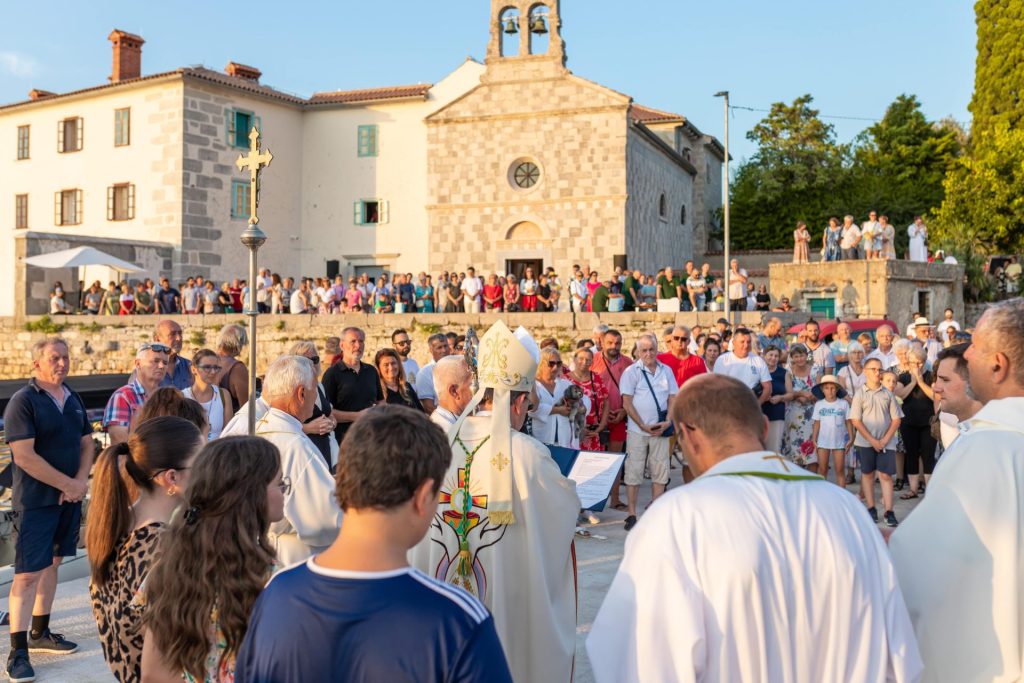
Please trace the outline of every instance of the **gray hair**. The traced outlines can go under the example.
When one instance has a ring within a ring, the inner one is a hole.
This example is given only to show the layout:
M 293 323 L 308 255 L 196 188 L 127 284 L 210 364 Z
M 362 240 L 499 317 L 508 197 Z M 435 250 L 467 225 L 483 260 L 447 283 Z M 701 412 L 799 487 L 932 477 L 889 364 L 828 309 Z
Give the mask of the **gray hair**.
M 892 347 L 894 353 L 904 350 L 909 351 L 912 345 L 911 341 L 903 338 L 900 338 L 893 343 Z
M 440 333 L 436 333 L 432 335 L 428 338 L 428 346 L 433 344 L 433 343 L 442 341 L 447 344 L 448 342 L 447 334 L 442 332 Z
M 315 376 L 312 363 L 305 357 L 294 355 L 284 355 L 275 360 L 267 369 L 263 384 L 263 391 L 262 396 L 268 404 L 275 398 L 289 397 L 300 386 L 309 388 L 315 385 Z
M 854 352 L 858 352 L 865 353 L 865 349 L 864 349 L 863 345 L 858 342 L 851 342 L 847 348 L 847 354 Z
M 844 220 L 851 221 L 855 220 L 854 219 L 854 216 L 847 214 L 849 215 L 844 216 Z
M 1024 337 L 1020 334 L 1024 326 L 1024 298 L 1017 297 L 991 305 L 982 316 L 984 323 L 984 337 L 991 337 L 990 341 L 986 340 L 986 350 L 990 352 L 1000 351 L 1006 355 L 1010 363 L 1010 368 L 1014 381 L 1024 386 Z
M 238 356 L 248 342 L 247 332 L 243 326 L 236 324 L 230 324 L 221 329 L 218 335 L 216 345 L 219 352 L 232 357 Z
M 610 326 L 604 323 L 600 323 L 593 328 L 593 333 L 603 335 L 610 330 Z
M 291 345 L 287 352 L 288 355 L 305 356 L 306 353 L 310 353 L 314 356 L 319 356 L 316 344 L 309 340 L 300 340 Z
M 923 348 L 919 347 L 915 347 L 910 349 L 908 356 L 924 364 L 927 360 L 927 352 Z
M 33 360 L 40 360 L 48 347 L 59 344 L 64 346 L 66 349 L 70 349 L 67 343 L 62 337 L 47 337 L 34 343 L 31 350 Z
M 645 333 L 638 336 L 636 340 L 637 346 L 641 340 L 648 340 L 653 346 L 654 350 L 658 351 L 659 347 L 659 343 L 655 335 L 651 333 Z
M 435 363 L 432 372 L 432 378 L 435 394 L 439 397 L 446 393 L 449 386 L 461 384 L 469 378 L 471 371 L 463 355 L 452 355 L 443 357 Z

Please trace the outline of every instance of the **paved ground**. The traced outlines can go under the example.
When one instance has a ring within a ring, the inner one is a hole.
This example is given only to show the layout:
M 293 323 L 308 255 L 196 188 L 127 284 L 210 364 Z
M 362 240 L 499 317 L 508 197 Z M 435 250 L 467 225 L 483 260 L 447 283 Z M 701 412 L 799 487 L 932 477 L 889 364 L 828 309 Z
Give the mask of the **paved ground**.
M 39 683 L 108 683 L 113 680 L 100 651 L 88 596 L 88 579 L 84 577 L 85 560 L 77 560 L 61 570 L 64 582 L 59 585 L 53 613 L 53 627 L 81 646 L 79 652 L 65 657 L 37 655 L 33 659 Z M 576 683 L 592 683 L 594 677 L 583 645 L 605 594 L 622 558 L 626 534 L 622 525 L 626 513 L 609 510 L 599 514 L 602 522 L 589 528 L 592 534 L 589 538 L 576 537 L 580 597 L 577 633 Z M 897 500 L 895 508 L 898 519 L 903 520 L 917 501 Z M 4 636 L 0 641 L 0 662 L 6 662 L 8 639 Z M 650 497 L 649 491 L 641 493 L 641 505 L 646 505 Z M 674 489 L 679 479 L 679 470 L 673 469 L 672 474 Z M 7 609 L 4 596 L 0 609 Z M 0 585 L 5 593 L 9 587 Z

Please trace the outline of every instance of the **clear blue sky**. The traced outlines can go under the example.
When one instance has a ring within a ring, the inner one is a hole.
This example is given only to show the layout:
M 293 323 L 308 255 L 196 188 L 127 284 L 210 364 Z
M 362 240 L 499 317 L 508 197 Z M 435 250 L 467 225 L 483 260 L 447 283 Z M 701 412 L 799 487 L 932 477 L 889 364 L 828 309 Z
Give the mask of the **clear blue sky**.
M 916 93 L 930 119 L 949 115 L 968 122 L 975 61 L 975 28 L 972 3 L 965 0 L 794 0 L 773 3 L 749 0 L 648 0 L 625 2 L 606 0 L 562 0 L 562 13 L 570 70 L 632 96 L 639 103 L 684 114 L 704 131 L 722 138 L 722 104 L 712 93 L 727 88 L 735 105 L 760 108 L 810 92 L 823 115 L 881 118 L 888 103 L 901 93 Z M 59 0 L 55 2 L 6 2 L 0 37 L 0 103 L 23 100 L 32 87 L 61 92 L 104 83 L 112 65 L 107 35 L 114 26 L 144 36 L 143 73 L 153 73 L 199 63 L 220 70 L 230 59 L 261 68 L 264 83 L 305 96 L 315 91 L 437 81 L 470 55 L 482 61 L 487 46 L 488 0 L 378 0 L 374 2 L 254 2 L 113 0 Z M 730 124 L 733 158 L 741 159 L 755 151 L 743 134 L 765 114 L 735 110 Z M 832 119 L 840 141 L 848 141 L 871 122 Z

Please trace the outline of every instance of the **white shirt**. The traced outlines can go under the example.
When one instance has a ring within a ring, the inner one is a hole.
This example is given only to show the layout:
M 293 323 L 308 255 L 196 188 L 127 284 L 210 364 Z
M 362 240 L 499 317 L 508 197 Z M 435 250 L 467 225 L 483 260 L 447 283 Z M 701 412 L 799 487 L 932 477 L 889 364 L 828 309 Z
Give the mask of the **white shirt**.
M 752 389 L 764 382 L 771 382 L 771 378 L 766 362 L 760 357 L 755 355 L 751 352 L 744 358 L 739 358 L 732 352 L 727 352 L 719 357 L 715 364 L 714 373 L 726 375 L 738 380 Z
M 646 425 L 651 425 L 658 422 L 659 411 L 667 410 L 670 401 L 678 392 L 678 385 L 671 368 L 657 360 L 657 366 L 653 374 L 640 360 L 625 369 L 620 377 L 619 388 L 621 396 L 631 396 L 634 409 Z M 637 434 L 646 434 L 630 416 L 627 421 L 627 430 Z M 648 388 L 648 380 L 652 386 Z M 651 388 L 655 389 L 652 396 Z
M 437 407 L 430 416 L 430 420 L 435 424 L 442 428 L 445 432 L 447 434 L 449 428 L 456 423 L 458 416 L 454 414 L 450 411 L 442 407 Z
M 880 347 L 879 347 L 866 356 L 865 361 L 874 358 L 879 359 L 882 363 L 882 369 L 883 371 L 897 365 L 897 358 L 893 347 L 892 346 L 888 352 L 883 352 Z
M 850 249 L 854 248 L 857 241 L 861 236 L 861 231 L 854 223 L 849 226 L 843 228 L 841 237 L 840 246 L 843 249 Z
M 579 439 L 573 435 L 573 429 L 567 416 L 552 414 L 552 409 L 562 401 L 565 391 L 573 384 L 568 380 L 559 376 L 555 381 L 553 392 L 549 392 L 545 386 L 539 382 L 535 383 L 538 404 L 530 413 L 534 438 L 544 444 L 573 448 L 579 446 Z M 590 409 L 590 400 L 585 394 L 581 399 L 586 408 L 585 415 Z
M 224 427 L 224 419 L 225 415 L 224 404 L 224 399 L 221 395 L 221 388 L 217 385 L 212 386 L 213 392 L 211 399 L 205 402 L 198 401 L 193 394 L 193 387 L 188 387 L 182 391 L 182 395 L 187 398 L 194 400 L 200 403 L 206 415 L 208 422 L 210 428 L 208 438 L 211 441 L 219 437 Z
M 460 287 L 469 299 L 478 299 L 482 290 L 482 282 L 480 278 L 474 277 L 467 277 L 462 282 Z
M 916 682 L 923 669 L 906 607 L 883 539 L 855 495 L 821 480 L 784 481 L 740 473 L 761 472 L 771 475 L 803 474 L 767 451 L 727 457 L 688 485 L 668 491 L 650 507 L 626 540 L 625 556 L 587 637 L 586 647 L 597 683 L 648 682 L 853 682 Z M 949 587 L 930 594 L 934 603 L 942 604 Z
M 572 298 L 578 297 L 585 300 L 587 298 L 588 294 L 587 286 L 585 281 L 573 279 L 569 284 L 570 294 L 574 297 Z
M 846 400 L 838 398 L 832 402 L 820 400 L 815 403 L 812 414 L 812 420 L 819 422 L 819 432 L 816 447 L 824 449 L 843 449 L 848 441 L 847 421 L 849 413 L 850 405 Z
M 406 381 L 415 388 L 416 386 L 416 381 L 419 371 L 419 367 L 417 362 L 413 358 L 409 357 L 402 362 L 406 377 Z
M 746 286 L 746 282 L 734 277 L 730 278 L 729 289 L 729 299 L 738 299 L 745 298 Z M 742 276 L 746 277 L 748 273 L 745 269 L 740 268 L 737 272 Z M 731 277 L 735 273 L 730 273 Z
M 301 290 L 297 289 L 291 294 L 289 309 L 292 314 L 304 313 Z
M 431 361 L 418 370 L 416 374 L 416 380 L 414 386 L 417 395 L 420 400 L 428 399 L 436 403 L 437 399 L 437 395 L 434 387 L 433 376 L 433 369 L 437 362 Z
M 937 334 L 941 339 L 947 328 L 952 327 L 958 332 L 962 329 L 959 323 L 954 320 L 944 320 L 937 325 L 936 330 Z

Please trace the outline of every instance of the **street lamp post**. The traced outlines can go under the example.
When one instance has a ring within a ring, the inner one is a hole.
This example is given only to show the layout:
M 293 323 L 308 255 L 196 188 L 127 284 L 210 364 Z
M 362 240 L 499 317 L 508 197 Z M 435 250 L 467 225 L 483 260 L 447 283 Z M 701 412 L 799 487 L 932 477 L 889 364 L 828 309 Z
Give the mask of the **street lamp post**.
M 730 316 L 730 299 L 729 295 L 730 277 L 730 207 L 729 184 L 729 91 L 719 91 L 714 97 L 723 97 L 724 109 L 724 207 L 724 264 L 725 316 L 727 320 Z

